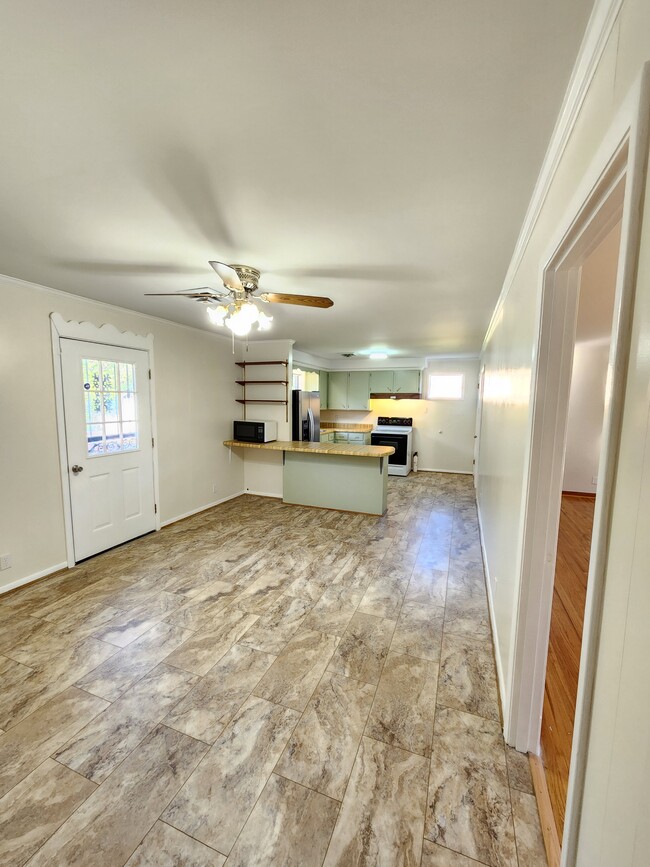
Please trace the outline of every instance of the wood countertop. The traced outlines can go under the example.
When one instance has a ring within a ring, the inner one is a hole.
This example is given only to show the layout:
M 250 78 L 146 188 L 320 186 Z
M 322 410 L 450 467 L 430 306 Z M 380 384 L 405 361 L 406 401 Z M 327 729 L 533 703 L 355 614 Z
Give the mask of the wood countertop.
M 392 455 L 395 451 L 394 447 L 335 443 L 276 441 L 265 443 L 252 443 L 227 440 L 223 444 L 228 448 L 236 447 L 258 449 L 274 451 L 312 453 L 372 458 L 380 458 Z
M 321 432 L 333 432 L 337 431 L 344 432 L 358 432 L 369 433 L 374 429 L 372 424 L 351 423 L 339 422 L 321 422 Z

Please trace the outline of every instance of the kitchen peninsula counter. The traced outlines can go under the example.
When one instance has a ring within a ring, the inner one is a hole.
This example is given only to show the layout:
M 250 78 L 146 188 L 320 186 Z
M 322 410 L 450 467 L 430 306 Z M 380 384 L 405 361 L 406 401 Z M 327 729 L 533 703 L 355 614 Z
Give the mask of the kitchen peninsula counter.
M 283 502 L 287 503 L 378 515 L 384 515 L 387 505 L 387 481 L 388 457 L 394 453 L 394 448 L 387 446 L 378 446 L 338 443 L 279 441 L 264 443 L 246 443 L 233 440 L 225 440 L 225 447 L 283 452 Z
M 387 457 L 393 454 L 395 450 L 393 447 L 336 443 L 305 442 L 293 441 L 274 441 L 266 443 L 251 443 L 232 440 L 225 440 L 224 445 L 228 447 L 235 447 L 259 449 L 274 451 L 310 453 L 319 453 L 335 455 L 354 456 L 373 458 Z

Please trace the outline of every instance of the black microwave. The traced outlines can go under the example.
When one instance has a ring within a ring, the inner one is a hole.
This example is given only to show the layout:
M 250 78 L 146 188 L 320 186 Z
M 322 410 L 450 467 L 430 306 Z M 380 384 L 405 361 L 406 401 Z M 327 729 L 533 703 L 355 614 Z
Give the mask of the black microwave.
M 277 440 L 277 422 L 273 421 L 245 420 L 235 420 L 233 424 L 233 439 L 240 442 L 263 443 Z

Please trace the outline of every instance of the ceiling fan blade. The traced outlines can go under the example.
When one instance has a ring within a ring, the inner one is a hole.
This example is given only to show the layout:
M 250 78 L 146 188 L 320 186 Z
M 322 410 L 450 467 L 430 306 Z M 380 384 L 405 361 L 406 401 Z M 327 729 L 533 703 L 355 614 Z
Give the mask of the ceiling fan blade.
M 237 290 L 243 291 L 244 288 L 236 271 L 227 264 L 216 261 L 209 261 L 209 263 L 221 279 L 227 288 Z
M 261 300 L 272 303 L 279 303 L 313 307 L 325 309 L 333 306 L 333 301 L 326 297 L 291 294 L 271 293 L 263 293 L 258 296 Z
M 226 293 L 218 292 L 207 287 L 201 287 L 201 288 L 189 290 L 180 290 L 175 292 L 163 293 L 143 293 L 147 296 L 165 296 L 186 297 L 194 299 L 212 299 L 217 300 L 223 297 L 227 297 Z

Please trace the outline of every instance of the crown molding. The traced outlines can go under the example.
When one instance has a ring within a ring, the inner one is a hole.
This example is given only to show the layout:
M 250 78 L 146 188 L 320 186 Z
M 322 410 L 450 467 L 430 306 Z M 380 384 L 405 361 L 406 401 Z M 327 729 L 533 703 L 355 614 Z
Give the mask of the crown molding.
M 18 288 L 27 288 L 72 300 L 84 302 L 106 310 L 141 317 L 168 326 L 188 330 L 231 342 L 232 334 L 225 334 L 177 322 L 150 314 L 69 292 L 4 274 L 0 274 L 0 281 L 4 281 Z M 237 345 L 243 342 L 235 338 Z
M 484 351 L 498 321 L 500 312 L 512 285 L 571 135 L 575 126 L 605 48 L 616 22 L 624 0 L 596 0 L 580 48 L 563 101 L 510 262 L 499 297 L 496 304 L 482 346 Z

